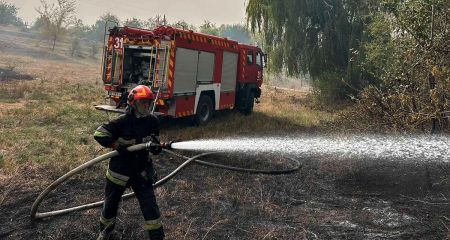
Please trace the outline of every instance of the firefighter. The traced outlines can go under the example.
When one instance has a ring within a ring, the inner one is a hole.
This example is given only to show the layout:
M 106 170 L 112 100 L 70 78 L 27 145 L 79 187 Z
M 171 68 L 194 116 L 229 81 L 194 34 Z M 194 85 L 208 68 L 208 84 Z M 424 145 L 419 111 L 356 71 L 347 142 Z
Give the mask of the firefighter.
M 149 151 L 154 155 L 158 154 L 163 150 L 159 144 L 159 123 L 157 118 L 150 111 L 150 105 L 154 96 L 150 88 L 146 86 L 140 85 L 131 90 L 128 96 L 127 103 L 126 113 L 114 120 L 106 124 L 101 125 L 96 131 L 94 135 L 95 140 L 104 147 L 109 147 L 118 151 L 119 155 L 115 157 L 111 158 L 108 169 L 106 173 L 105 200 L 100 219 L 100 233 L 97 239 L 108 239 L 115 225 L 118 208 L 122 195 L 127 188 L 131 187 L 135 193 L 145 220 L 145 227 L 149 235 L 151 240 L 159 240 L 164 238 L 164 233 L 160 218 L 160 212 L 156 200 L 152 184 L 154 183 L 156 174 L 150 157 L 148 151 L 144 150 L 129 152 L 127 147 L 132 145 L 155 140 L 158 144 L 153 144 Z

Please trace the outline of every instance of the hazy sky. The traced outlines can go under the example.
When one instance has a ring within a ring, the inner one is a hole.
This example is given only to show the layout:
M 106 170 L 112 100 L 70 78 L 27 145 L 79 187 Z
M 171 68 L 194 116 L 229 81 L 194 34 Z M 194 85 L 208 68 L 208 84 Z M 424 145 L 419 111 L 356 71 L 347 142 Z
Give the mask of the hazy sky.
M 209 20 L 219 25 L 245 22 L 245 5 L 248 0 L 149 0 L 77 0 L 77 17 L 81 19 L 88 24 L 93 24 L 99 16 L 106 12 L 110 12 L 118 16 L 122 20 L 133 17 L 144 19 L 160 14 L 161 15 L 165 14 L 169 22 L 183 20 L 196 26 L 201 25 L 204 20 Z M 19 17 L 30 23 L 36 19 L 37 15 L 35 8 L 40 7 L 40 0 L 6 0 L 6 2 L 11 3 L 19 7 Z M 47 2 L 56 2 L 56 0 L 47 0 Z

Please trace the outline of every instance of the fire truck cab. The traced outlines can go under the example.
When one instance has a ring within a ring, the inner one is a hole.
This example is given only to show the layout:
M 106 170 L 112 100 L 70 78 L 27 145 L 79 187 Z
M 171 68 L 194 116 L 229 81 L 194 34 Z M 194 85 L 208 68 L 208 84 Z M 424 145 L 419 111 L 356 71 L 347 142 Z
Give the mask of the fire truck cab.
M 261 85 L 263 81 L 263 68 L 267 59 L 259 47 L 239 43 L 230 39 L 164 26 L 152 30 L 148 30 L 129 27 L 115 27 L 110 29 L 107 43 L 104 48 L 103 71 L 102 77 L 109 104 L 96 106 L 96 109 L 113 112 L 124 112 L 128 92 L 137 85 L 147 85 L 156 93 L 157 97 L 152 107 L 155 113 L 176 118 L 192 116 L 198 125 L 207 122 L 216 110 L 236 109 L 245 114 L 251 114 L 254 104 L 261 95 Z

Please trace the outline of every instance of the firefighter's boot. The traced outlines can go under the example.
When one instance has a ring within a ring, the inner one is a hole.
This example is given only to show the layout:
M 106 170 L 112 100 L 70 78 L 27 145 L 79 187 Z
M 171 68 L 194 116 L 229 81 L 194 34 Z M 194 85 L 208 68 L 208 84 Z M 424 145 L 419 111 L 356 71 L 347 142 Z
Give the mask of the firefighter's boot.
M 107 224 L 100 222 L 100 230 L 99 234 L 97 238 L 97 240 L 108 240 L 110 237 L 113 231 L 115 224 L 114 222 Z
M 97 239 L 98 240 L 106 240 L 110 239 L 111 233 L 113 231 L 109 232 L 105 231 L 101 231 L 98 236 Z
M 158 227 L 160 228 L 148 230 L 148 233 L 150 240 L 163 240 L 165 236 L 164 231 L 162 226 Z

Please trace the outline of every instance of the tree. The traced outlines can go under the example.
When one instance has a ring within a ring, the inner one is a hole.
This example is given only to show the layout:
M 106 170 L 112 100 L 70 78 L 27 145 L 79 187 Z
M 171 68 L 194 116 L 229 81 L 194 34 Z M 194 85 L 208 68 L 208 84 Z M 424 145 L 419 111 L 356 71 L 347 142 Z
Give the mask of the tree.
M 154 29 L 162 25 L 167 25 L 167 21 L 165 15 L 164 16 L 158 15 L 154 16 L 156 17 L 151 17 L 144 22 L 144 27 L 148 29 Z
M 361 47 L 366 40 L 365 28 L 371 20 L 370 16 L 371 12 L 375 12 L 379 4 L 376 0 L 335 0 L 331 1 L 325 0 L 286 0 L 282 1 L 274 0 L 249 0 L 246 10 L 249 24 L 253 32 L 258 31 L 263 34 L 266 50 L 271 56 L 271 69 L 277 72 L 286 71 L 288 75 L 310 74 L 315 89 L 323 96 L 331 98 L 343 98 L 349 94 L 356 94 L 358 89 L 362 89 L 364 81 L 360 81 L 364 76 L 360 76 L 359 62 L 362 55 Z
M 91 41 L 91 57 L 96 58 L 99 52 L 99 46 L 97 41 Z
M 141 20 L 134 17 L 130 19 L 127 19 L 124 23 L 125 26 L 135 27 L 138 28 L 143 28 L 144 26 L 144 21 Z
M 176 22 L 172 24 L 169 24 L 174 27 L 179 28 L 186 30 L 191 30 L 196 31 L 196 27 L 194 25 L 190 24 L 183 20 L 181 20 Z
M 75 53 L 80 51 L 81 44 L 80 43 L 80 39 L 78 37 L 74 36 L 72 37 L 71 46 L 71 54 L 72 58 L 75 54 Z
M 74 35 L 80 37 L 78 38 L 83 38 L 87 37 L 87 33 L 90 31 L 90 27 L 84 24 L 81 19 L 77 19 L 75 18 L 71 27 L 68 29 L 71 35 Z
M 39 16 L 40 17 L 37 17 L 31 25 L 31 29 L 36 30 L 43 30 L 44 26 L 44 22 L 43 18 Z
M 107 12 L 99 17 L 99 18 L 94 25 L 93 25 L 89 35 L 89 39 L 100 42 L 104 42 L 105 32 L 105 28 L 106 26 L 106 31 L 116 26 L 120 25 L 121 22 L 117 16 L 109 12 Z
M 199 27 L 200 32 L 212 35 L 218 36 L 220 35 L 220 31 L 219 30 L 214 23 L 211 22 L 207 20 L 205 20 L 203 24 Z
M 24 25 L 22 20 L 17 16 L 18 10 L 18 9 L 15 5 L 6 3 L 5 1 L 1 0 L 0 3 L 0 24 L 5 24 L 3 25 L 11 24 L 17 26 L 22 26 Z
M 48 4 L 45 0 L 41 0 L 41 6 L 36 10 L 39 14 L 43 22 L 43 30 L 45 35 L 49 36 L 53 43 L 52 46 L 52 51 L 54 51 L 56 44 L 57 40 L 63 37 L 66 32 L 67 28 L 72 22 L 76 9 L 74 0 L 57 0 L 57 4 Z
M 254 43 L 250 33 L 244 25 L 238 24 L 234 24 L 232 25 L 221 25 L 219 28 L 219 34 L 220 36 L 229 38 L 237 41 L 243 43 L 251 44 Z
M 371 116 L 371 122 L 389 125 L 393 128 L 403 130 L 418 128 L 425 131 L 437 132 L 450 127 L 449 119 L 450 115 L 450 34 L 450 2 L 446 0 L 436 0 L 432 1 L 416 0 L 407 1 L 383 0 L 381 10 L 375 16 L 368 29 L 370 41 L 364 45 L 365 58 L 362 65 L 365 71 L 371 78 L 376 79 L 378 84 L 374 84 L 368 87 L 361 92 L 360 102 L 362 115 Z M 431 127 L 426 126 L 426 123 L 431 123 Z

